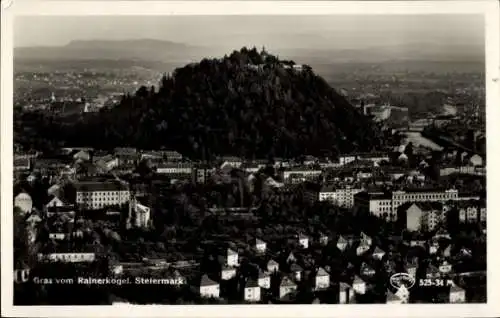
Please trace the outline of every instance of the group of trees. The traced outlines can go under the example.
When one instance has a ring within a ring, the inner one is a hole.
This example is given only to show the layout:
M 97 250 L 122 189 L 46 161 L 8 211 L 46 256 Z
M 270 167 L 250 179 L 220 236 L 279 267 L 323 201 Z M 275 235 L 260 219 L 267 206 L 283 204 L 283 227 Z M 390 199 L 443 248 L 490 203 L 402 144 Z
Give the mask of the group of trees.
M 17 117 L 16 132 L 16 141 L 28 147 L 55 147 L 63 144 L 92 146 L 103 149 L 121 146 L 134 146 L 142 148 L 156 148 L 168 146 L 195 158 L 210 158 L 222 154 L 231 154 L 250 158 L 271 156 L 292 157 L 304 154 L 332 156 L 339 152 L 360 150 L 369 151 L 380 146 L 383 142 L 380 131 L 372 121 L 362 115 L 320 77 L 307 67 L 302 71 L 285 68 L 283 64 L 293 64 L 293 61 L 280 62 L 278 58 L 263 52 L 244 48 L 220 59 L 208 59 L 176 69 L 172 76 L 163 76 L 159 89 L 142 87 L 133 95 L 126 95 L 118 106 L 112 109 L 105 109 L 94 115 L 86 115 L 73 122 L 42 114 L 21 114 Z

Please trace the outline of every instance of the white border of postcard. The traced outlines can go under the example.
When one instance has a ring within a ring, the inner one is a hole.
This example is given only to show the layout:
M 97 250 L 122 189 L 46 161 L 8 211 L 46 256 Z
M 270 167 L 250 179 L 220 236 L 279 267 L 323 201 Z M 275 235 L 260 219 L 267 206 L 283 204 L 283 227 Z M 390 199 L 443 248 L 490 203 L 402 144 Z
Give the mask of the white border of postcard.
M 498 165 L 500 152 L 497 141 L 500 125 L 495 122 L 499 118 L 500 97 L 499 80 L 499 1 L 484 1 L 350 1 L 207 1 L 66 1 L 62 0 L 52 1 L 7 0 L 2 2 L 1 37 L 1 80 L 1 209 L 2 213 L 1 228 L 2 316 L 29 317 L 45 316 L 56 317 L 75 317 L 100 316 L 104 317 L 127 316 L 133 317 L 146 316 L 197 317 L 203 316 L 224 317 L 246 316 L 257 317 L 276 316 L 287 317 L 314 316 L 320 317 L 337 316 L 368 317 L 399 317 L 446 316 L 473 317 L 500 316 L 500 306 L 494 301 L 499 299 L 499 265 L 498 249 L 493 245 L 499 242 L 499 214 L 495 211 L 499 201 L 494 192 L 500 184 L 495 176 L 500 176 Z M 12 120 L 13 70 L 12 54 L 13 40 L 13 17 L 17 15 L 220 15 L 322 15 L 326 14 L 338 15 L 353 14 L 479 14 L 485 15 L 487 132 L 488 170 L 487 187 L 489 191 L 488 202 L 488 249 L 487 304 L 463 304 L 459 305 L 439 304 L 387 305 L 383 304 L 363 305 L 266 305 L 160 306 L 156 305 L 138 306 L 13 306 L 12 215 L 12 171 L 13 167 Z

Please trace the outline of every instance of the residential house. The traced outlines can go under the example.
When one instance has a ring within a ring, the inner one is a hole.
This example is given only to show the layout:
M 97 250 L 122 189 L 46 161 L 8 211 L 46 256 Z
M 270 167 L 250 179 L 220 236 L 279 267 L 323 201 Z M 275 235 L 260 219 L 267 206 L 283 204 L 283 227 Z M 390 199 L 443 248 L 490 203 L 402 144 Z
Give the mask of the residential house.
M 359 276 L 355 275 L 352 286 L 354 291 L 358 294 L 360 294 L 362 295 L 366 293 L 366 282 L 362 279 Z
M 315 278 L 315 289 L 318 290 L 327 289 L 330 285 L 330 275 L 321 267 L 320 267 L 317 272 Z
M 355 296 L 355 293 L 353 287 L 348 284 L 344 282 L 340 282 L 339 285 L 339 303 L 342 304 L 352 303 Z
M 370 246 L 362 243 L 360 243 L 356 249 L 356 255 L 359 256 L 360 256 L 367 252 L 370 248 Z
M 290 267 L 291 273 L 292 271 L 293 278 L 297 281 L 301 281 L 301 277 L 303 269 L 302 268 L 302 267 L 295 263 L 293 263 Z
M 268 289 L 271 287 L 271 280 L 270 276 L 267 272 L 263 272 L 263 271 L 259 269 L 258 280 L 258 284 L 261 288 Z
M 364 233 L 365 232 L 361 232 L 360 235 L 360 244 L 367 245 L 367 246 L 371 246 L 372 244 L 372 238 Z
M 28 193 L 24 192 L 20 192 L 14 199 L 14 207 L 18 207 L 21 212 L 21 213 L 26 214 L 31 212 L 33 208 L 33 202 L 31 197 Z
M 343 236 L 339 236 L 338 240 L 336 245 L 337 247 L 340 251 L 344 251 L 347 247 L 348 246 L 348 242 Z
M 267 271 L 271 273 L 278 272 L 279 268 L 279 264 L 275 261 L 272 259 L 268 261 L 267 266 Z
M 374 251 L 372 255 L 373 258 L 377 260 L 381 260 L 384 257 L 385 253 L 384 251 L 377 246 Z
M 294 293 L 297 289 L 297 285 L 287 276 L 284 276 L 281 281 L 279 288 L 279 296 L 280 298 L 284 298 L 284 297 Z
M 211 280 L 206 274 L 202 276 L 200 283 L 199 290 L 201 297 L 210 298 L 219 298 L 220 292 L 220 287 L 218 283 L 212 280 Z
M 307 249 L 309 246 L 309 237 L 301 233 L 298 236 L 298 243 L 302 248 Z
M 449 296 L 449 302 L 452 303 L 465 303 L 466 301 L 466 299 L 465 290 L 459 286 L 458 286 L 454 284 L 450 287 Z
M 254 241 L 254 246 L 255 250 L 259 253 L 265 253 L 267 248 L 267 243 L 262 240 L 258 238 L 255 238 Z
M 257 302 L 261 300 L 261 288 L 256 280 L 252 279 L 249 279 L 246 283 L 244 289 L 244 300 L 250 302 Z
M 221 273 L 221 279 L 224 280 L 229 280 L 235 277 L 236 275 L 236 268 L 231 266 L 223 265 L 222 264 Z
M 294 252 L 290 252 L 286 260 L 288 264 L 289 263 L 295 263 L 297 259 L 296 258 L 294 254 L 292 253 Z
M 46 211 L 51 208 L 64 207 L 71 207 L 74 205 L 70 204 L 63 199 L 62 196 L 50 195 L 49 195 L 47 199 L 47 203 L 44 204 L 44 211 Z

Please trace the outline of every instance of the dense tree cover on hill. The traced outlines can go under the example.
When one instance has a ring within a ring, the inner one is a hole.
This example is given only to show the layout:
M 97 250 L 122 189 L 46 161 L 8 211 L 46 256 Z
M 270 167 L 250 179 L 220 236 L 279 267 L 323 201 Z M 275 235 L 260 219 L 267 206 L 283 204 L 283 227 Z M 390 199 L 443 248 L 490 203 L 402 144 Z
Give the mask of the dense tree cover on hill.
M 303 154 L 334 156 L 337 152 L 352 151 L 369 151 L 380 146 L 383 141 L 375 124 L 352 107 L 348 102 L 307 66 L 301 71 L 283 65 L 293 66 L 294 61 L 282 61 L 264 51 L 243 49 L 221 59 L 205 59 L 178 69 L 171 75 L 164 76 L 158 89 L 141 87 L 134 96 L 126 95 L 117 107 L 79 118 L 76 122 L 66 122 L 50 116 L 39 114 L 21 115 L 16 126 L 16 141 L 27 147 L 47 147 L 61 145 L 85 145 L 104 149 L 120 146 L 134 146 L 142 148 L 158 148 L 162 146 L 173 148 L 193 157 L 209 159 L 217 155 L 237 155 L 249 158 L 274 156 L 281 157 L 293 157 Z

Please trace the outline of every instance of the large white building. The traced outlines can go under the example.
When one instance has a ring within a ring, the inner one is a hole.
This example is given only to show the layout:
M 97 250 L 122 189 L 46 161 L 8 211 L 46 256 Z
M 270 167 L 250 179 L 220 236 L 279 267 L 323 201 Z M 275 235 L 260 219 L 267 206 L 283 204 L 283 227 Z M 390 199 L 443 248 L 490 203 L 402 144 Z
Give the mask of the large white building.
M 173 175 L 184 174 L 191 174 L 193 170 L 193 165 L 189 163 L 164 163 L 162 164 L 157 166 L 156 171 L 159 174 Z
M 396 217 L 396 213 L 392 214 L 392 202 L 390 193 L 380 192 L 360 192 L 354 196 L 354 204 L 357 208 L 362 209 L 368 211 L 373 214 L 380 217 L 386 215 L 390 217 Z
M 408 202 L 427 202 L 425 201 L 434 202 L 445 202 L 450 200 L 454 201 L 459 200 L 458 190 L 452 189 L 448 190 L 440 189 L 408 189 L 404 191 L 395 191 L 392 193 L 393 209 L 393 213 L 396 213 L 398 207 Z
M 414 189 L 407 189 L 403 191 L 383 192 L 361 192 L 355 195 L 354 201 L 354 205 L 359 208 L 367 209 L 371 213 L 380 216 L 387 214 L 390 218 L 395 219 L 397 216 L 397 212 L 399 207 L 406 203 L 419 202 L 437 202 L 444 203 L 448 201 L 455 201 L 464 200 L 465 198 L 459 196 L 458 191 L 454 189 L 447 190 L 443 189 L 429 189 L 418 188 Z
M 128 203 L 130 199 L 130 191 L 128 185 L 118 181 L 112 180 L 114 181 L 94 182 L 96 181 L 88 182 L 79 182 L 75 184 L 76 196 L 76 203 L 86 209 L 90 209 L 91 210 L 103 208 L 109 206 L 120 205 Z
M 285 183 L 290 183 L 295 181 L 292 179 L 301 179 L 302 181 L 314 179 L 316 177 L 320 176 L 322 172 L 320 169 L 305 168 L 299 167 L 293 167 L 282 171 L 282 178 Z
M 354 195 L 362 191 L 362 189 L 358 188 L 354 188 L 348 185 L 347 186 L 335 188 L 331 186 L 326 186 L 321 188 L 319 192 L 318 197 L 319 201 L 328 201 L 339 206 L 345 207 L 349 208 L 353 206 L 354 202 Z
M 84 253 L 78 252 L 69 252 L 65 253 L 50 253 L 46 254 L 40 253 L 38 255 L 38 261 L 57 262 L 75 263 L 82 262 L 93 262 L 96 258 L 96 254 L 91 252 Z

